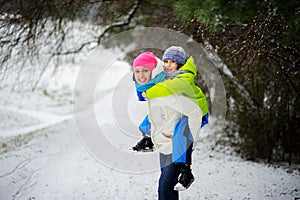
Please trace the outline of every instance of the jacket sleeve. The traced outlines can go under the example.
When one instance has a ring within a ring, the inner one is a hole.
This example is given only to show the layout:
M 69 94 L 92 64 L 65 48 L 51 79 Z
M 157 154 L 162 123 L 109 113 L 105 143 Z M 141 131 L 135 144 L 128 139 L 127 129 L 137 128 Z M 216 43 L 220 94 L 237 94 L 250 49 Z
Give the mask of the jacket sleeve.
M 171 95 L 178 94 L 191 95 L 190 93 L 194 92 L 193 91 L 193 89 L 190 83 L 190 82 L 194 81 L 194 75 L 188 73 L 184 75 L 179 75 L 174 78 L 170 80 L 168 80 L 158 83 L 146 91 L 146 95 L 148 99 L 154 98 L 163 97 Z M 189 94 L 186 94 L 184 93 L 188 93 Z

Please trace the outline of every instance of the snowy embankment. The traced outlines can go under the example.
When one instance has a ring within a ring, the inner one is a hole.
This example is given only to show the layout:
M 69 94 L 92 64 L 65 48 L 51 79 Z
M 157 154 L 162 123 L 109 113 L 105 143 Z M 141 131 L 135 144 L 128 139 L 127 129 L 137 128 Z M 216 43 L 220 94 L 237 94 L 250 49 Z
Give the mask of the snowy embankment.
M 40 130 L 69 119 L 72 117 L 73 92 L 76 79 L 76 75 L 81 67 L 75 65 L 71 67 L 67 65 L 68 66 L 62 66 L 53 76 L 53 71 L 49 70 L 45 72 L 37 88 L 32 92 L 30 89 L 22 90 L 22 86 L 19 86 L 20 90 L 7 87 L 1 89 L 0 92 L 1 96 L 0 105 L 0 137 L 4 138 L 14 136 L 21 135 Z
M 52 90 L 47 93 L 44 89 L 28 94 L 20 94 L 8 93 L 4 90 L 0 91 L 8 98 L 1 100 L 1 121 L 0 182 L 0 200 L 57 199 L 92 199 L 97 200 L 101 199 L 116 200 L 122 199 L 135 200 L 150 200 L 157 199 L 157 186 L 159 174 L 158 166 L 152 172 L 144 173 L 136 173 L 121 171 L 104 163 L 87 150 L 84 143 L 79 139 L 76 129 L 76 125 L 72 117 L 72 94 L 69 89 L 63 87 L 59 90 Z M 286 166 L 281 167 L 246 161 L 235 155 L 230 147 L 216 147 L 213 151 L 211 148 L 217 138 L 222 132 L 219 127 L 213 125 L 211 135 L 204 135 L 193 155 L 193 172 L 196 178 L 190 189 L 180 193 L 181 200 L 210 199 L 258 199 L 294 199 L 300 196 L 300 181 L 299 166 L 290 167 Z M 113 91 L 105 88 L 95 110 L 99 111 L 97 116 L 107 131 L 108 136 L 121 151 L 126 151 L 126 147 L 132 145 L 140 136 L 136 128 L 131 130 L 136 136 L 135 138 L 129 137 L 125 141 L 126 135 L 116 135 L 111 114 L 111 100 Z M 141 109 L 144 105 L 134 105 L 134 101 L 129 101 L 129 111 L 134 111 L 130 116 L 132 121 L 137 123 L 145 110 Z M 121 141 L 115 140 L 120 137 L 125 139 Z M 157 152 L 153 152 L 153 156 L 157 156 Z M 123 74 L 126 70 L 121 70 Z

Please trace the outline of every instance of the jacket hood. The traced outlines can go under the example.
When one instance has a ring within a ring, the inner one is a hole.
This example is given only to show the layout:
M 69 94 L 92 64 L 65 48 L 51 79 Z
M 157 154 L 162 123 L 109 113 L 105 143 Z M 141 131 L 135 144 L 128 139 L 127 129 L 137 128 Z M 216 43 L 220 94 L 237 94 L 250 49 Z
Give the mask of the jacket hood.
M 194 60 L 192 56 L 190 56 L 187 60 L 185 64 L 181 67 L 180 66 L 179 70 L 188 70 L 194 74 L 196 77 L 197 73 L 197 69 L 196 66 L 194 62 Z

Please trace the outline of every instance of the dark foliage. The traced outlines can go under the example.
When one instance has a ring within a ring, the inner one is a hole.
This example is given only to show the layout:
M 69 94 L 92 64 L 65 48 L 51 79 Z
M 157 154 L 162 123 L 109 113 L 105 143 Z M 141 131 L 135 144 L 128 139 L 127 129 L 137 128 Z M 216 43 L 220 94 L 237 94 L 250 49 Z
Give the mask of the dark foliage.
M 228 119 L 237 124 L 239 136 L 240 137 L 232 142 L 245 157 L 252 160 L 259 159 L 286 161 L 290 163 L 300 161 L 300 107 L 299 42 L 300 5 L 297 0 L 285 1 L 276 0 L 262 1 L 247 0 L 241 1 L 201 0 L 197 1 L 191 0 L 172 1 L 168 0 L 150 1 L 119 0 L 115 1 L 69 0 L 14 0 L 8 1 L 0 0 L 1 55 L 0 59 L 2 76 L 8 74 L 10 68 L 9 61 L 13 56 L 19 58 L 43 56 L 39 49 L 39 45 L 49 45 L 45 43 L 38 43 L 38 38 L 47 32 L 47 38 L 56 35 L 56 46 L 50 54 L 49 60 L 56 59 L 66 55 L 75 55 L 84 50 L 92 50 L 91 44 L 98 44 L 104 39 L 116 33 L 133 28 L 138 25 L 163 27 L 177 30 L 187 34 L 199 42 L 208 42 L 212 44 L 219 56 L 230 69 L 238 81 L 251 96 L 244 97 L 233 84 L 229 77 L 223 76 L 224 83 L 226 87 L 227 96 L 232 100 L 228 102 Z M 65 26 L 65 20 L 86 22 L 104 28 L 92 41 L 78 41 L 71 50 L 63 48 L 63 42 L 67 40 Z M 25 48 L 19 50 L 20 44 Z M 49 21 L 53 22 L 49 28 Z
M 239 22 L 234 18 L 226 17 L 226 24 L 222 25 L 223 30 L 217 32 L 211 27 L 217 24 L 206 23 L 201 23 L 200 17 L 192 16 L 196 19 L 192 23 L 188 22 L 184 31 L 193 33 L 194 37 L 199 41 L 208 41 L 215 46 L 218 51 L 219 55 L 232 71 L 235 76 L 251 95 L 251 102 L 255 105 L 248 105 L 249 100 L 244 96 L 238 93 L 237 88 L 232 86 L 225 76 L 223 80 L 225 81 L 227 96 L 235 98 L 234 105 L 228 106 L 235 109 L 229 111 L 229 115 L 233 121 L 237 123 L 239 127 L 239 139 L 233 142 L 247 159 L 266 159 L 268 162 L 275 161 L 300 162 L 300 127 L 298 122 L 300 118 L 299 99 L 300 95 L 299 84 L 300 77 L 299 72 L 299 27 L 295 26 L 299 21 L 299 7 L 297 2 L 293 1 L 286 3 L 274 1 L 262 3 L 256 2 L 255 6 L 249 8 L 258 8 L 247 18 L 241 17 Z M 213 1 L 219 5 L 223 4 L 218 1 Z

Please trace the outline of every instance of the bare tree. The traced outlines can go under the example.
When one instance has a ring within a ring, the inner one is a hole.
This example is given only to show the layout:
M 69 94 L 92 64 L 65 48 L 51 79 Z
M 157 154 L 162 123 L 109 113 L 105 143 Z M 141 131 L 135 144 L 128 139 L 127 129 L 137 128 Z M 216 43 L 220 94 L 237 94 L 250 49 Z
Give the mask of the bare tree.
M 1 68 L 0 70 L 1 86 L 14 83 L 15 88 L 20 87 L 25 80 L 32 80 L 28 88 L 34 89 L 38 83 L 46 69 L 59 66 L 63 62 L 69 62 L 74 61 L 78 62 L 77 58 L 85 55 L 99 45 L 102 39 L 109 36 L 110 32 L 120 28 L 127 28 L 131 21 L 139 5 L 139 1 L 132 1 L 114 4 L 110 2 L 100 1 L 91 1 L 79 0 L 73 1 L 69 0 L 63 1 L 44 1 L 32 0 L 28 1 L 16 0 L 14 1 L 0 1 L 0 7 L 1 54 L 0 56 Z
M 247 21 L 242 24 L 228 24 L 225 30 L 220 33 L 214 33 L 207 31 L 203 25 L 195 21 L 185 28 L 194 32 L 199 41 L 207 41 L 211 44 L 210 49 L 212 52 L 216 51 L 222 60 L 216 63 L 225 80 L 227 96 L 234 100 L 230 104 L 229 116 L 238 126 L 239 137 L 238 140 L 232 140 L 232 144 L 240 146 L 239 151 L 242 151 L 247 159 L 265 158 L 270 162 L 273 160 L 284 160 L 290 162 L 295 161 L 299 161 L 300 157 L 299 134 L 299 125 L 296 125 L 299 118 L 300 93 L 299 92 L 299 64 L 300 53 L 298 48 L 299 40 L 295 39 L 289 44 L 285 44 L 284 39 L 287 33 L 287 25 L 286 19 L 275 14 L 276 10 L 266 3 L 261 9 L 267 10 L 266 15 L 258 14 L 254 19 Z

